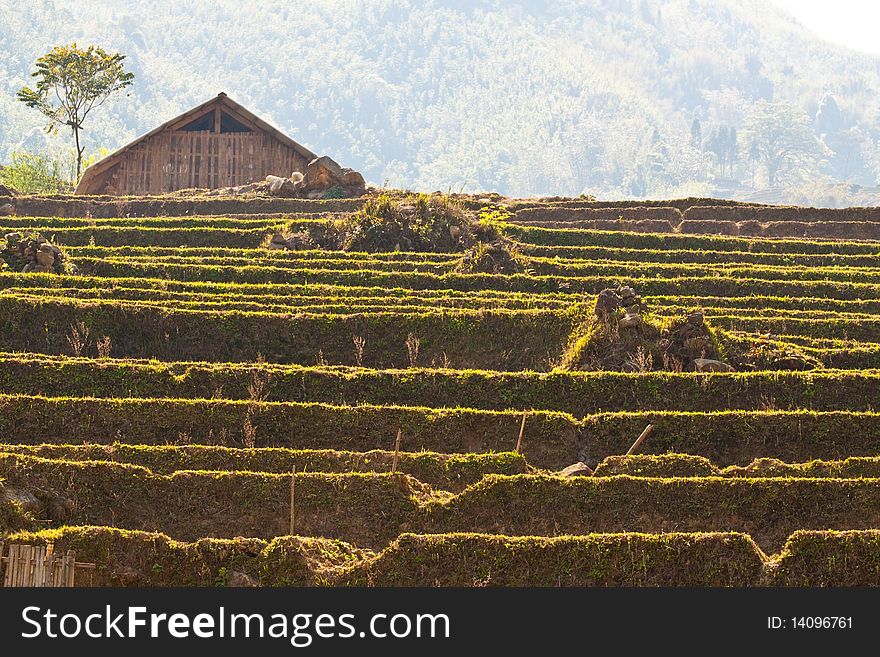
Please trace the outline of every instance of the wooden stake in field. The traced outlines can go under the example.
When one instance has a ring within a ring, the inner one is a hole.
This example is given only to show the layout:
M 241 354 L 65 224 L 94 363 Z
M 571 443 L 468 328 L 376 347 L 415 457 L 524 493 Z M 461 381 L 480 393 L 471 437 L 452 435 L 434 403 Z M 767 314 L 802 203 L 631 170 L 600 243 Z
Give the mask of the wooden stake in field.
M 522 454 L 522 443 L 526 421 L 527 414 L 524 410 L 523 414 L 517 443 L 516 448 L 516 453 Z
M 289 534 L 294 536 L 295 520 L 295 489 L 296 467 L 294 464 L 291 471 L 290 490 L 290 513 Z
M 639 448 L 644 441 L 652 432 L 654 428 L 652 424 L 648 424 L 640 435 L 632 445 L 626 453 L 626 457 L 627 456 L 634 454 Z
M 394 452 L 393 456 L 392 469 L 392 473 L 395 473 L 397 470 L 402 433 L 402 430 L 399 428 L 397 433 Z

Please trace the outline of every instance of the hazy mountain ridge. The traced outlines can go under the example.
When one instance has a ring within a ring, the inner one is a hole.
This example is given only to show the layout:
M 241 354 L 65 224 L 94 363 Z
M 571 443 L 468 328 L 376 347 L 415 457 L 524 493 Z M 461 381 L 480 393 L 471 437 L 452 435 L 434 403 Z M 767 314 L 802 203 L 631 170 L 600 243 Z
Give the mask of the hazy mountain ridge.
M 723 0 L 652 0 L 562 1 L 540 8 L 530 2 L 402 2 L 337 0 L 296 7 L 222 1 L 203 4 L 151 3 L 152 12 L 132 0 L 110 3 L 0 0 L 5 23 L 0 25 L 0 47 L 8 55 L 0 60 L 0 162 L 17 144 L 41 148 L 40 117 L 14 100 L 14 92 L 27 81 L 34 59 L 55 44 L 74 40 L 124 52 L 136 77 L 135 91 L 92 116 L 86 135 L 92 148 L 114 148 L 222 90 L 309 147 L 363 171 L 369 181 L 419 189 L 491 189 L 516 195 L 593 193 L 602 196 L 657 196 L 714 192 L 767 186 L 759 166 L 738 145 L 721 182 L 719 148 L 741 141 L 743 125 L 759 100 L 790 104 L 808 115 L 816 132 L 831 150 L 822 163 L 784 183 L 785 187 L 840 181 L 876 186 L 880 168 L 878 105 L 880 89 L 880 59 L 824 43 L 772 6 Z M 827 91 L 835 106 L 824 123 L 814 119 Z M 699 139 L 693 133 L 695 116 L 700 124 Z

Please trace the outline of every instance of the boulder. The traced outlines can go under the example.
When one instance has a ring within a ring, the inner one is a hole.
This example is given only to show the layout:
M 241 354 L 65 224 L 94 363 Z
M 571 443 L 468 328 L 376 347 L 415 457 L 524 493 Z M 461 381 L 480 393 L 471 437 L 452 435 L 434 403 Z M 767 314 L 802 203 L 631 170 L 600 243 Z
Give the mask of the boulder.
M 313 160 L 308 164 L 301 183 L 301 189 L 307 194 L 317 192 L 323 192 L 331 188 L 339 186 L 349 196 L 359 196 L 365 194 L 365 181 L 361 174 L 351 169 L 342 167 L 328 156 L 322 156 Z
M 118 586 L 143 586 L 147 584 L 147 577 L 141 571 L 129 566 L 121 566 L 113 571 L 111 575 L 111 581 Z
M 39 517 L 43 516 L 45 512 L 45 508 L 43 504 L 34 494 L 29 491 L 16 488 L 6 487 L 0 490 L 0 496 L 19 505 L 23 511 L 30 514 L 35 517 Z
M 245 573 L 237 571 L 228 571 L 228 579 L 227 583 L 229 587 L 237 588 L 241 588 L 245 587 L 250 588 L 259 586 L 259 582 L 251 576 Z
M 36 262 L 40 265 L 49 268 L 54 264 L 55 256 L 51 248 L 44 249 L 47 245 L 44 244 L 35 254 Z
M 15 195 L 12 189 L 2 184 L 0 184 L 0 196 L 6 196 L 10 197 Z
M 700 358 L 696 358 L 692 361 L 696 372 L 734 372 L 735 370 L 731 365 L 717 360 Z
M 615 289 L 611 288 L 604 289 L 598 294 L 594 310 L 595 315 L 605 324 L 620 311 L 626 316 L 635 315 L 620 325 L 621 329 L 630 326 L 637 326 L 641 324 L 641 313 L 647 310 L 643 306 L 641 297 L 629 286 L 621 286 Z
M 267 248 L 270 250 L 281 250 L 289 248 L 288 240 L 282 233 L 277 233 L 273 235 Z
M 15 206 L 11 203 L 5 203 L 0 206 L 0 216 L 10 216 L 15 214 Z
M 288 178 L 284 178 L 272 175 L 266 176 L 266 183 L 268 183 L 268 190 L 271 195 L 284 198 L 288 198 L 296 196 L 296 186 L 292 180 Z
M 58 522 L 65 522 L 73 516 L 76 511 L 76 505 L 75 501 L 69 498 L 61 496 L 57 496 L 47 501 L 47 514 L 49 519 Z
M 594 474 L 593 470 L 584 463 L 580 461 L 566 467 L 557 474 L 563 477 L 586 476 L 591 476 Z
M 702 328 L 704 324 L 704 315 L 700 312 L 694 312 L 687 315 L 686 322 L 693 327 L 698 328 Z
M 598 294 L 594 310 L 596 316 L 606 323 L 610 316 L 614 314 L 616 310 L 620 307 L 621 298 L 615 290 L 609 288 L 603 290 Z
M 303 230 L 289 234 L 277 233 L 272 236 L 267 246 L 267 250 L 284 250 L 282 249 L 292 250 L 313 249 L 317 246 L 307 231 Z
M 628 313 L 624 315 L 624 317 L 620 319 L 618 325 L 620 329 L 635 328 L 639 327 L 642 322 L 641 316 L 637 313 Z

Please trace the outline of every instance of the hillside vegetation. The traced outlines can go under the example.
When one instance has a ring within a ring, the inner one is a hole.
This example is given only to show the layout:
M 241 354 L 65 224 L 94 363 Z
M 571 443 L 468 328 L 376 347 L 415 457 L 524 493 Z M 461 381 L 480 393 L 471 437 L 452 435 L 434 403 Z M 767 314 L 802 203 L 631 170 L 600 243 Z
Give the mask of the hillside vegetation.
M 874 209 L 825 210 L 728 205 L 709 199 L 681 199 L 645 207 L 567 199 L 486 204 L 478 198 L 392 194 L 344 201 L 219 198 L 13 198 L 16 214 L 0 218 L 1 251 L 22 232 L 43 235 L 71 268 L 25 273 L 13 259 L 0 272 L 0 537 L 10 542 L 51 543 L 97 565 L 77 581 L 99 585 L 541 585 L 675 585 L 708 586 L 880 584 L 880 418 L 876 397 L 880 378 L 880 219 Z M 517 253 L 517 271 L 461 271 L 462 257 L 487 247 Z M 269 249 L 277 233 L 315 235 L 316 241 Z M 290 481 L 296 468 L 294 532 L 290 528 Z M 652 432 L 634 455 L 623 456 L 650 423 Z

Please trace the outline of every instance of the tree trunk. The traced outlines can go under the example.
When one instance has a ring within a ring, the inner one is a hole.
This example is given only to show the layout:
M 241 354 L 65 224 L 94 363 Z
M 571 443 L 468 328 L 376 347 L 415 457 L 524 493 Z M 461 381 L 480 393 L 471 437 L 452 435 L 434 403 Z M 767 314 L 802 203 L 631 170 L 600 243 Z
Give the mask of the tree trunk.
M 78 184 L 81 174 L 82 159 L 84 150 L 80 147 L 79 130 L 79 125 L 74 125 L 73 129 L 75 137 L 76 151 L 76 180 L 74 181 L 74 185 Z

